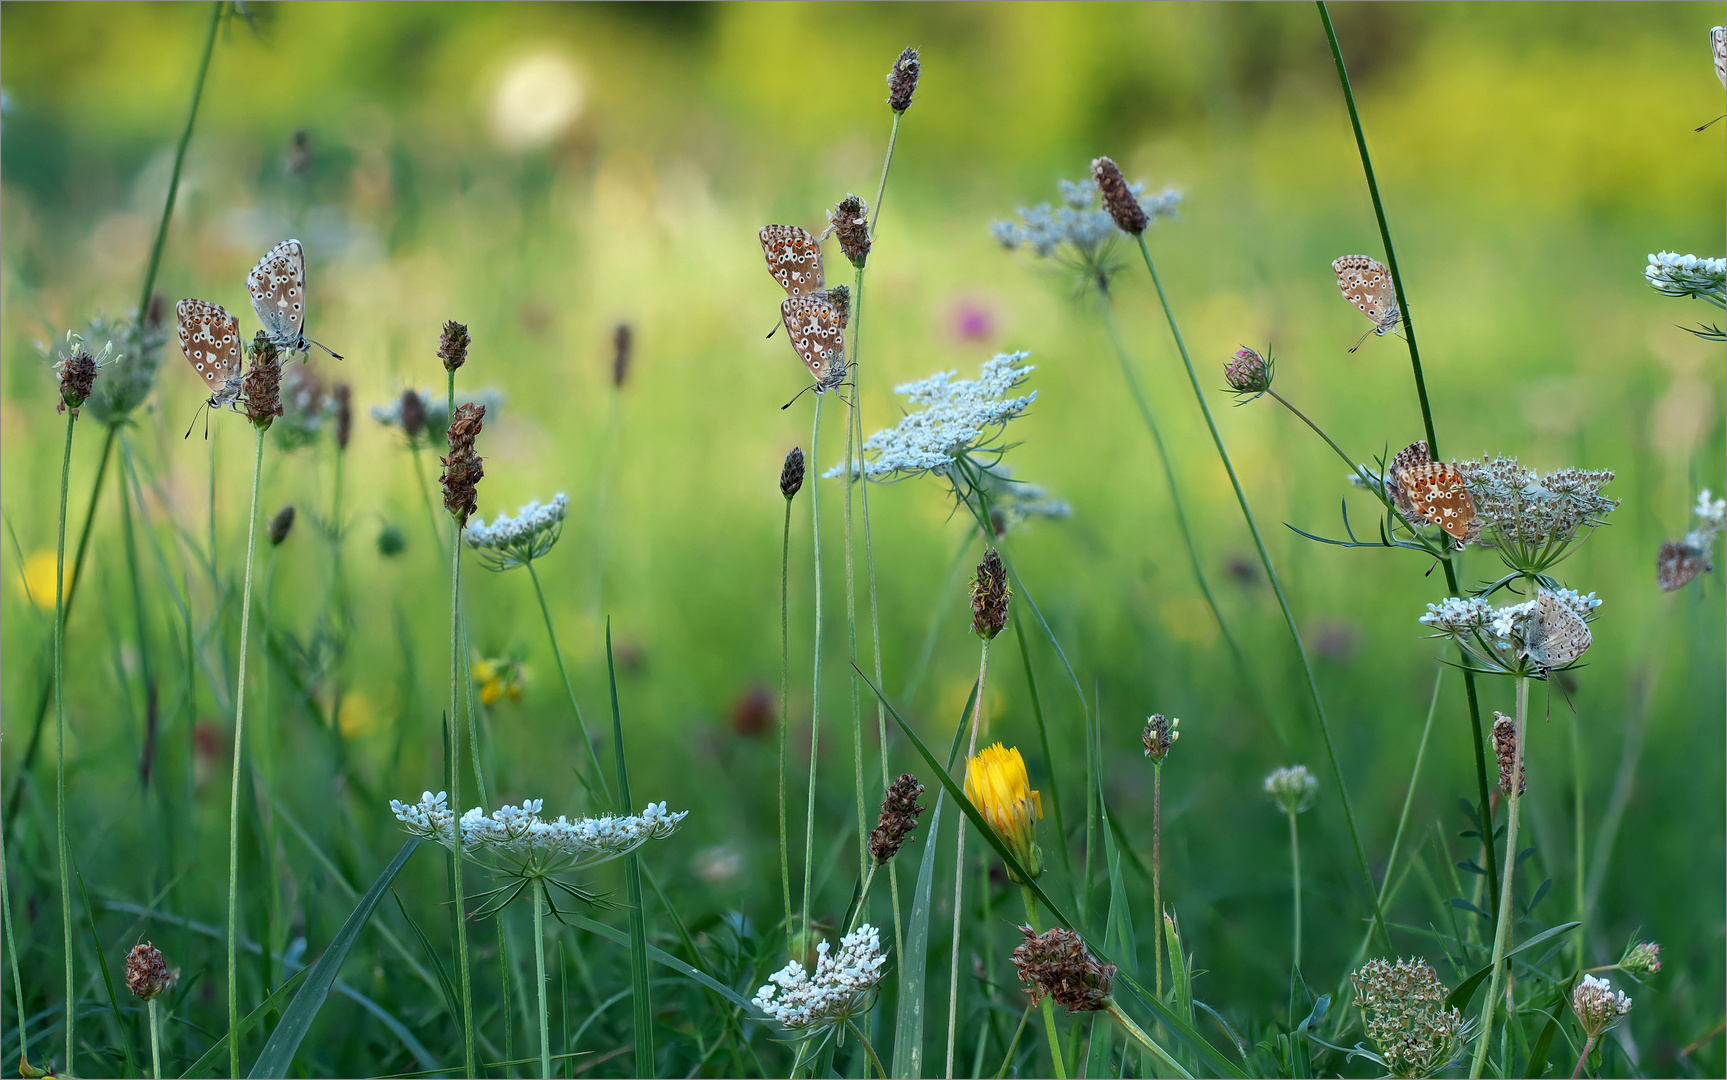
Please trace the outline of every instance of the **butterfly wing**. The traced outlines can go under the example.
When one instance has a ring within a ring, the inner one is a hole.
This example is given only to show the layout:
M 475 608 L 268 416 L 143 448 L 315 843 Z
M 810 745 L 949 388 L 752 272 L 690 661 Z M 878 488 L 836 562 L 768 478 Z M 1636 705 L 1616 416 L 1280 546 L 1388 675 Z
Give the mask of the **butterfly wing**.
M 1529 622 L 1525 649 L 1528 656 L 1544 669 L 1564 668 L 1575 662 L 1592 644 L 1592 635 L 1586 622 L 1573 608 L 1550 593 L 1543 592 L 1538 596 L 1536 609 Z
M 822 390 L 830 389 L 845 377 L 846 371 L 843 323 L 835 307 L 818 297 L 793 296 L 781 302 L 782 319 L 792 345 Z
M 1395 303 L 1391 278 L 1385 266 L 1376 260 L 1364 255 L 1350 255 L 1337 258 L 1332 264 L 1339 288 L 1344 298 L 1369 317 L 1375 323 L 1375 332 L 1382 335 L 1394 327 L 1401 317 Z
M 1727 27 L 1717 27 L 1711 29 L 1711 46 L 1715 71 L 1723 85 L 1727 87 Z
M 770 273 L 790 297 L 809 296 L 823 289 L 825 285 L 820 246 L 813 235 L 800 227 L 784 225 L 768 225 L 760 229 L 759 238 Z
M 1406 482 L 1402 478 L 1403 474 L 1411 468 L 1428 463 L 1431 459 L 1426 441 L 1421 440 L 1411 444 L 1396 455 L 1390 464 L 1387 474 L 1389 492 L 1403 517 L 1412 525 L 1427 525 L 1432 523 L 1418 511 L 1408 493 Z
M 237 387 L 242 364 L 242 343 L 237 319 L 220 305 L 197 299 L 184 299 L 176 307 L 179 340 L 183 354 L 204 381 L 214 397 L 221 398 L 230 386 Z
M 1480 522 L 1461 471 L 1453 464 L 1437 462 L 1424 462 L 1403 468 L 1397 475 L 1396 482 L 1402 497 L 1406 497 L 1415 511 L 1426 523 L 1435 524 L 1460 542 L 1469 543 L 1480 534 Z
M 263 256 L 246 278 L 252 305 L 267 335 L 278 346 L 296 350 L 302 347 L 305 311 L 305 279 L 303 247 L 297 239 L 289 239 L 278 244 Z
M 1658 582 L 1663 591 L 1676 591 L 1697 578 L 1700 574 L 1712 570 L 1712 564 L 1707 552 L 1703 552 L 1684 541 L 1667 541 L 1662 544 L 1657 560 Z

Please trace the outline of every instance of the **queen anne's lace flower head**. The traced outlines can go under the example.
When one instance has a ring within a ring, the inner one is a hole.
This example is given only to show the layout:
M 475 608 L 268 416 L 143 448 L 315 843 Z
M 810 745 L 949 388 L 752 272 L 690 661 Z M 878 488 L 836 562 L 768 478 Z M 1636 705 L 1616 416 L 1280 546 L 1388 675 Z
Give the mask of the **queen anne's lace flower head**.
M 1571 1001 L 1575 1013 L 1586 1035 L 1592 1038 L 1598 1038 L 1617 1025 L 1633 1008 L 1633 1000 L 1622 991 L 1615 991 L 1608 980 L 1585 974 L 1573 990 Z
M 814 1033 L 831 1029 L 868 1011 L 872 993 L 883 978 L 886 957 L 876 928 L 867 922 L 841 939 L 839 953 L 833 954 L 827 941 L 818 944 L 816 967 L 812 974 L 795 958 L 757 991 L 752 1003 L 765 1014 L 789 1029 Z
M 1428 604 L 1426 613 L 1418 618 L 1418 622 L 1437 631 L 1433 636 L 1452 639 L 1482 665 L 1480 669 L 1507 674 L 1529 674 L 1520 658 L 1528 655 L 1526 648 L 1530 621 L 1539 608 L 1539 601 L 1534 599 L 1495 608 L 1482 597 L 1450 597 L 1437 604 Z M 1602 602 L 1593 592 L 1585 594 L 1567 587 L 1541 590 L 1566 606 L 1586 623 L 1594 621 Z
M 1110 213 L 1099 205 L 1099 193 L 1095 182 L 1089 178 L 1081 181 L 1060 181 L 1061 205 L 1053 207 L 1048 203 L 1018 210 L 1019 222 L 1000 220 L 991 224 L 992 235 L 1008 249 L 1026 249 L 1040 259 L 1049 259 L 1081 275 L 1087 284 L 1108 280 L 1116 267 L 1109 256 L 1115 240 L 1122 235 Z M 1146 196 L 1144 183 L 1131 183 L 1126 186 L 1149 223 L 1174 216 L 1183 195 L 1172 187 L 1155 196 Z
M 467 855 L 488 854 L 506 857 L 518 863 L 566 868 L 591 865 L 625 855 L 649 840 L 669 837 L 689 811 L 668 812 L 665 802 L 650 803 L 640 815 L 544 820 L 540 815 L 544 800 L 530 798 L 519 805 L 505 805 L 489 816 L 478 806 L 464 813 L 461 820 L 462 848 Z M 454 849 L 454 815 L 447 805 L 447 793 L 424 792 L 418 805 L 391 800 L 391 810 L 409 833 Z
M 1644 274 L 1647 284 L 1665 296 L 1712 299 L 1719 307 L 1723 302 L 1727 288 L 1727 259 L 1700 257 L 1691 254 L 1681 255 L 1675 252 L 1663 252 L 1649 255 Z
M 1294 815 L 1305 811 L 1311 807 L 1316 797 L 1318 782 L 1303 764 L 1287 767 L 1281 767 L 1266 776 L 1263 782 L 1263 790 L 1284 813 Z
M 514 519 L 500 513 L 488 527 L 483 518 L 476 519 L 464 528 L 464 538 L 489 568 L 500 571 L 523 565 L 545 554 L 558 540 L 568 509 L 568 501 L 565 493 L 559 493 L 547 505 L 534 501 L 521 508 Z
M 1420 958 L 1392 963 L 1382 958 L 1370 961 L 1350 976 L 1369 1040 L 1375 1046 L 1378 1060 L 1393 1077 L 1431 1077 L 1444 1070 L 1462 1053 L 1474 1025 L 1457 1009 L 1444 1006 L 1447 993 L 1433 968 Z
M 1602 494 L 1602 488 L 1616 477 L 1613 471 L 1566 468 L 1542 475 L 1521 465 L 1516 458 L 1502 456 L 1458 463 L 1483 528 L 1483 540 L 1498 550 L 1507 564 L 1522 572 L 1541 573 L 1564 557 L 1573 541 L 1586 531 L 1599 526 L 1621 501 Z
M 1427 613 L 1418 619 L 1420 623 L 1438 630 L 1442 635 L 1456 637 L 1477 632 L 1483 629 L 1494 615 L 1492 605 L 1480 597 L 1448 597 L 1439 604 L 1427 604 Z
M 954 379 L 956 372 L 939 373 L 921 381 L 898 385 L 894 390 L 924 408 L 905 416 L 897 426 L 876 433 L 863 443 L 864 452 L 875 456 L 861 460 L 861 470 L 868 477 L 915 476 L 930 472 L 946 472 L 960 459 L 978 450 L 987 451 L 1002 427 L 1025 412 L 1036 399 L 1036 391 L 1024 396 L 1008 396 L 1035 368 L 1021 363 L 1030 353 L 999 354 L 983 364 L 978 380 Z M 824 474 L 827 478 L 845 474 L 843 463 Z
M 1694 512 L 1701 522 L 1704 529 L 1720 533 L 1727 524 L 1727 499 L 1713 499 L 1711 489 L 1705 488 L 1700 491 Z

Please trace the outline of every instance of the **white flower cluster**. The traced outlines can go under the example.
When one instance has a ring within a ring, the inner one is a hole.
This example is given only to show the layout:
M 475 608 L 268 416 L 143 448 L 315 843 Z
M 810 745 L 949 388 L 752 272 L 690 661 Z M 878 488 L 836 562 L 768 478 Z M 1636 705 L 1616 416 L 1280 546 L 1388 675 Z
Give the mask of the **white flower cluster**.
M 1439 631 L 1439 636 L 1462 639 L 1485 631 L 1500 648 L 1508 648 L 1514 635 L 1520 638 L 1527 621 L 1537 608 L 1536 600 L 1495 608 L 1481 597 L 1448 597 L 1439 604 L 1427 604 L 1427 613 L 1419 617 L 1418 622 Z M 1594 611 L 1602 602 L 1595 593 L 1583 594 L 1575 590 L 1562 588 L 1551 591 L 1551 595 L 1568 606 L 1586 621 L 1594 620 Z
M 1492 543 L 1499 548 L 1545 549 L 1555 556 L 1583 529 L 1597 527 L 1621 502 L 1601 494 L 1601 489 L 1615 478 L 1614 471 L 1564 468 L 1544 475 L 1521 465 L 1515 457 L 1485 458 L 1461 462 L 1457 466 L 1464 476 L 1470 495 Z
M 1289 767 L 1281 767 L 1265 777 L 1262 788 L 1285 813 L 1292 814 L 1303 812 L 1311 807 L 1316 795 L 1318 782 L 1303 764 Z
M 1692 254 L 1681 255 L 1672 251 L 1649 255 L 1644 274 L 1649 285 L 1664 295 L 1676 297 L 1698 297 L 1710 300 L 1720 306 L 1727 298 L 1727 258 L 1700 258 Z
M 1700 492 L 1694 512 L 1705 528 L 1713 532 L 1721 532 L 1727 525 L 1727 499 L 1713 499 L 1711 489 L 1705 488 Z
M 752 1002 L 766 1015 L 792 1030 L 829 1027 L 860 1014 L 867 1006 L 867 998 L 883 978 L 886 957 L 880 943 L 878 930 L 867 922 L 842 938 L 838 955 L 831 954 L 829 942 L 823 941 L 817 946 L 818 958 L 813 976 L 795 959 L 769 978 L 771 983 L 760 987 Z
M 1518 604 L 1494 609 L 1488 627 L 1493 637 L 1504 647 L 1515 638 L 1520 640 L 1524 637 L 1527 620 L 1537 611 L 1538 601 L 1530 600 Z M 1575 590 L 1563 589 L 1551 590 L 1550 595 L 1569 606 L 1578 616 L 1586 621 L 1594 621 L 1594 611 L 1601 603 L 1594 593 L 1582 594 Z
M 1078 268 L 1086 269 L 1095 264 L 1102 249 L 1120 234 L 1110 214 L 1098 206 L 1099 194 L 1095 182 L 1089 179 L 1081 181 L 1059 181 L 1062 194 L 1062 206 L 1054 207 L 1047 203 L 1018 210 L 1020 222 L 998 221 L 991 224 L 991 233 L 1008 249 L 1026 248 L 1041 258 L 1063 255 Z M 1129 183 L 1128 188 L 1150 221 L 1174 216 L 1183 195 L 1170 187 L 1156 196 L 1146 197 L 1144 183 Z
M 1419 618 L 1420 623 L 1440 631 L 1442 635 L 1456 637 L 1476 632 L 1485 627 L 1494 615 L 1493 607 L 1485 600 L 1479 597 L 1448 597 L 1439 604 L 1427 604 L 1427 613 Z
M 462 814 L 462 846 L 465 853 L 489 852 L 524 860 L 577 859 L 588 865 L 627 854 L 647 841 L 670 836 L 689 811 L 668 812 L 665 802 L 650 803 L 639 816 L 582 818 L 572 821 L 563 815 L 550 822 L 538 816 L 544 800 L 531 799 L 518 806 L 506 805 L 489 816 L 478 806 Z M 418 805 L 391 800 L 391 809 L 409 833 L 454 848 L 454 815 L 448 807 L 446 792 L 433 793 L 424 792 Z
M 871 477 L 899 474 L 911 476 L 944 470 L 969 452 L 986 445 L 994 431 L 1025 412 L 1036 399 L 1036 393 L 1010 398 L 1008 393 L 1023 382 L 1035 368 L 1021 363 L 1030 353 L 999 354 L 983 364 L 978 380 L 956 380 L 952 371 L 894 387 L 896 392 L 925 407 L 904 417 L 896 427 L 877 432 L 864 442 L 863 449 L 877 456 L 859 463 L 864 474 Z M 827 478 L 845 474 L 843 463 L 824 474 Z
M 1571 1001 L 1575 1013 L 1586 1034 L 1592 1038 L 1597 1038 L 1615 1026 L 1633 1007 L 1633 1000 L 1622 991 L 1615 991 L 1608 980 L 1585 974 L 1573 991 Z
M 476 519 L 465 528 L 464 537 L 469 545 L 478 550 L 483 562 L 493 569 L 502 570 L 522 565 L 545 554 L 556 543 L 568 511 L 568 499 L 564 493 L 558 493 L 548 505 L 533 501 L 522 507 L 515 519 L 500 513 L 488 527 L 483 518 Z

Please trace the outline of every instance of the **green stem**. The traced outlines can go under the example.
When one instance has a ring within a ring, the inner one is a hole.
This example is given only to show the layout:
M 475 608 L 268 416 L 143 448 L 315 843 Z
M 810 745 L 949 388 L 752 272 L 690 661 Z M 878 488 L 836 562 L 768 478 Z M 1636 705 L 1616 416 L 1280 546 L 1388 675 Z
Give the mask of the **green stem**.
M 535 954 L 537 982 L 541 1076 L 550 1080 L 551 1074 L 550 1064 L 548 1008 L 547 1002 L 542 898 L 537 890 L 531 890 L 533 894 Z
M 65 523 L 67 512 L 70 460 L 77 410 L 67 409 L 60 492 L 57 539 L 53 677 L 56 712 L 56 819 L 65 974 L 66 1070 L 74 1073 L 73 1053 L 75 1046 L 76 999 L 69 869 L 70 859 L 66 825 L 65 742 L 66 738 L 64 672 L 65 589 L 64 585 Z
M 599 762 L 568 673 L 562 653 L 557 641 L 548 604 L 534 565 L 530 559 L 526 564 L 535 588 L 536 594 L 546 626 L 549 640 L 572 710 L 577 722 L 579 735 L 586 750 L 598 789 L 607 804 L 611 801 L 610 790 Z
M 1066 1080 L 1067 1073 L 1060 1047 L 1060 1042 L 1056 1027 L 1052 999 L 1045 995 L 1040 1005 L 1052 1062 L 1052 1067 L 1056 1080 Z M 1028 923 L 1033 931 L 1042 933 L 1037 911 L 1037 901 L 1029 886 L 1022 883 L 1021 887 Z M 963 827 L 964 819 L 960 821 Z
M 1116 1020 L 1128 1034 L 1135 1038 L 1177 1076 L 1191 1079 L 1191 1074 L 1165 1049 L 1156 1042 L 1130 1019 L 1112 997 L 1106 1007 L 1108 1014 Z
M 1508 808 L 1505 860 L 1502 876 L 1492 960 L 1492 972 L 1477 1035 L 1478 1040 L 1470 1071 L 1471 1080 L 1480 1078 L 1490 1044 L 1494 1014 L 1498 1001 L 1513 922 L 1513 881 L 1516 859 L 1521 779 L 1523 767 L 1528 690 L 1528 677 L 1517 676 L 1516 683 L 1515 743 L 1506 796 Z M 1508 1011 L 1507 1024 L 1513 1020 Z
M 450 685 L 447 729 L 449 733 L 450 758 L 446 768 L 450 785 L 449 803 L 454 820 L 451 860 L 451 881 L 457 957 L 459 970 L 465 1075 L 476 1076 L 475 1040 L 461 854 L 463 850 L 461 821 L 460 776 L 460 725 L 457 711 L 460 669 L 461 616 L 460 589 L 463 521 L 451 516 L 451 612 Z M 450 377 L 453 398 L 453 371 Z
M 18 1017 L 21 1061 L 28 1061 L 28 1016 L 25 1010 L 18 961 L 19 944 L 12 923 L 5 846 L 4 830 L 0 828 L 0 917 L 3 921 L 5 943 L 10 947 L 6 954 L 10 962 L 16 1009 Z
M 252 574 L 255 555 L 262 452 L 267 425 L 255 425 L 255 450 L 249 514 L 238 663 L 235 690 L 235 716 L 228 844 L 227 952 L 226 961 L 230 1076 L 240 1076 L 240 1056 L 238 965 L 239 933 L 238 920 L 239 828 L 239 801 L 242 771 L 246 677 L 252 592 Z
M 147 1021 L 149 1029 L 151 1043 L 152 1073 L 153 1080 L 161 1080 L 158 1025 L 156 1001 L 153 996 L 147 1002 Z
M 1585 1064 L 1597 1041 L 1597 1036 L 1589 1035 L 1584 1046 L 1570 1080 L 1577 1080 L 1582 1074 Z
M 1350 116 L 1353 131 L 1382 239 L 1409 350 L 1413 377 L 1431 457 L 1439 461 L 1439 448 L 1410 311 L 1374 170 L 1345 64 L 1325 0 L 1316 0 Z M 1498 891 L 1497 872 L 1493 851 L 1492 805 L 1490 797 L 1484 734 L 1474 676 L 1466 661 L 1463 673 L 1474 741 L 1479 807 L 1483 828 L 1489 891 Z M 1450 596 L 1460 595 L 1456 572 L 1449 558 L 1441 561 Z M 1440 538 L 1442 548 L 1448 551 L 1452 544 L 1447 533 Z
M 151 668 L 146 631 L 146 619 L 131 509 L 131 494 L 125 479 L 126 468 L 131 453 L 128 441 L 122 440 L 122 478 L 119 485 L 124 548 L 134 610 L 140 675 L 144 690 L 144 708 L 146 720 L 145 743 L 142 753 L 141 778 L 144 787 L 148 786 L 156 745 L 156 688 Z
M 1292 857 L 1292 881 L 1294 924 L 1293 951 L 1293 967 L 1299 972 L 1301 961 L 1302 923 L 1301 869 L 1297 820 L 1297 814 L 1293 812 L 1288 814 Z
M 1299 656 L 1338 789 L 1360 874 L 1364 882 L 1374 925 L 1389 952 L 1391 947 L 1358 829 L 1319 688 L 1300 633 L 1238 478 L 1206 401 L 1142 232 L 1135 237 L 1151 277 L 1196 399 L 1233 488 L 1243 515 Z
M 185 125 L 178 143 L 163 212 L 152 249 L 137 310 L 141 322 L 148 308 L 176 201 L 180 175 L 192 134 L 213 52 L 224 4 L 219 0 L 212 7 L 211 19 Z
M 853 499 L 857 477 L 853 464 L 857 450 L 855 439 L 857 406 L 854 386 L 854 402 L 846 409 L 845 497 L 843 509 L 845 584 L 845 601 L 849 659 L 854 673 L 849 679 L 857 838 L 860 879 L 867 873 L 870 862 L 867 843 L 868 821 L 863 774 L 863 735 L 859 681 L 856 672 L 858 662 L 853 514 Z M 863 273 L 860 269 L 855 276 L 855 297 L 861 290 Z M 852 323 L 855 345 L 858 322 Z
M 1584 760 L 1578 720 L 1574 716 L 1569 724 L 1574 790 L 1573 806 L 1574 826 L 1575 898 L 1576 916 L 1579 926 L 1574 938 L 1575 954 L 1574 967 L 1581 969 L 1584 964 L 1584 922 L 1586 909 L 1585 868 L 1584 784 Z
M 1009 1043 L 1001 1066 L 996 1074 L 996 1080 L 1004 1080 L 1006 1072 L 1012 1061 L 1014 1053 L 1026 1027 L 1034 1007 L 1028 1006 L 1025 1010 L 1012 1038 Z
M 817 781 L 821 697 L 822 621 L 821 533 L 819 511 L 819 484 L 813 476 L 809 488 L 811 493 L 814 578 L 814 611 L 812 697 L 811 706 L 812 724 L 810 740 L 809 772 L 806 808 L 806 829 L 802 889 L 802 921 L 796 936 L 807 947 L 811 908 L 811 879 L 813 859 L 813 839 Z M 821 415 L 825 394 L 816 396 L 809 463 L 812 470 L 817 467 Z
M 793 951 L 788 835 L 787 793 L 787 774 L 786 769 L 789 734 L 789 541 L 792 499 L 786 498 L 782 541 L 782 569 L 781 592 L 782 638 L 781 709 L 778 738 L 778 811 L 780 863 L 785 926 L 789 953 Z
M 413 468 L 431 529 L 435 547 L 441 556 L 443 549 L 442 535 L 438 523 L 438 517 L 434 507 L 422 462 L 420 446 L 416 444 L 411 447 L 414 463 Z
M 1154 778 L 1152 871 L 1155 919 L 1162 920 L 1164 910 L 1161 900 L 1160 850 L 1161 834 L 1161 779 L 1162 761 L 1154 762 Z M 1158 1001 L 1163 1002 L 1163 933 L 1154 933 L 1154 962 L 1155 990 Z
M 963 908 L 963 883 L 966 833 L 965 821 L 962 817 L 959 823 L 956 845 L 955 867 L 954 914 L 951 952 L 950 997 L 946 1051 L 946 1078 L 952 1080 L 954 1072 L 958 1001 L 960 988 L 959 969 Z M 990 641 L 986 637 L 981 644 L 980 669 L 976 688 L 967 756 L 967 769 L 975 756 L 979 728 L 986 723 L 987 699 L 987 667 Z
M 864 1048 L 879 1077 L 885 1080 L 888 1075 L 876 1051 L 864 1033 L 855 1022 L 848 1018 L 845 1023 L 857 1037 Z
M 895 110 L 890 133 L 890 138 L 884 161 L 882 172 L 878 185 L 877 196 L 871 212 L 870 235 L 873 240 L 878 223 L 887 180 L 897 140 L 897 135 L 903 114 Z

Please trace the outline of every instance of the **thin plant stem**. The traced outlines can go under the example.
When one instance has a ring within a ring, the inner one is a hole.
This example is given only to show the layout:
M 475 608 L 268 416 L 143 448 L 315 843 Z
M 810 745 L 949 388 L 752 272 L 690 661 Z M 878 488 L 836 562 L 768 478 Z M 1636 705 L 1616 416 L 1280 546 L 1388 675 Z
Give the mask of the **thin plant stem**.
M 251 488 L 238 663 L 234 695 L 235 711 L 228 845 L 227 952 L 226 962 L 230 1076 L 240 1076 L 240 1059 L 238 962 L 239 940 L 238 913 L 239 839 L 239 802 L 242 773 L 246 674 L 248 655 L 253 566 L 255 557 L 262 454 L 267 425 L 255 425 L 254 469 Z
M 1190 1078 L 1191 1074 L 1161 1046 L 1133 1022 L 1115 1000 L 1110 998 L 1106 1010 L 1126 1032 L 1142 1044 L 1168 1068 L 1174 1071 L 1174 1075 Z
M 57 534 L 54 648 L 53 655 L 53 676 L 56 712 L 56 822 L 64 953 L 66 1066 L 67 1072 L 74 1072 L 73 1054 L 75 1046 L 76 998 L 69 868 L 70 856 L 66 825 L 67 801 L 65 775 L 65 745 L 66 737 L 64 667 L 65 589 L 64 583 L 65 537 L 71 453 L 77 410 L 67 409 L 61 478 Z
M 1508 784 L 1505 862 L 1502 877 L 1489 987 L 1483 1006 L 1476 1047 L 1470 1070 L 1471 1080 L 1481 1076 L 1491 1040 L 1493 1017 L 1500 993 L 1506 952 L 1510 941 L 1513 918 L 1513 881 L 1516 859 L 1521 780 L 1523 764 L 1529 678 L 1518 675 L 1516 683 L 1515 743 Z M 1508 1014 L 1505 1023 L 1510 1024 L 1512 1017 Z
M 534 931 L 537 984 L 541 1076 L 550 1080 L 549 1028 L 545 965 L 545 953 L 542 898 L 537 890 L 530 889 L 534 910 Z
M 1593 1050 L 1597 1040 L 1596 1036 L 1590 1035 L 1586 1039 L 1582 1052 L 1571 1076 L 1571 1080 L 1577 1080 L 1581 1075 L 1588 1057 Z
M 1154 777 L 1152 871 L 1155 918 L 1162 920 L 1163 906 L 1161 902 L 1161 783 L 1162 761 L 1154 763 Z M 1159 1001 L 1163 1001 L 1163 963 L 1162 959 L 1163 937 L 1162 933 L 1154 933 L 1154 960 L 1155 992 Z
M 885 1080 L 888 1075 L 876 1051 L 864 1033 L 854 1021 L 849 1018 L 845 1021 L 847 1027 L 856 1035 L 866 1052 L 869 1060 L 873 1065 L 878 1076 Z
M 156 747 L 156 700 L 157 690 L 151 666 L 146 631 L 146 611 L 140 577 L 131 506 L 131 493 L 125 479 L 131 453 L 129 441 L 123 439 L 121 446 L 122 457 L 120 491 L 123 544 L 134 611 L 140 676 L 143 685 L 146 728 L 140 765 L 141 783 L 147 789 Z
M 1410 309 L 1405 292 L 1383 204 L 1350 81 L 1325 0 L 1315 0 L 1334 60 L 1387 259 L 1410 356 L 1412 374 L 1431 457 L 1438 461 L 1439 449 Z M 1480 816 L 1482 820 L 1489 891 L 1496 891 L 1498 886 L 1493 847 L 1492 809 L 1486 761 L 1485 741 L 1473 671 L 1465 662 L 1463 672 L 1474 746 Z M 1460 595 L 1456 571 L 1449 558 L 1441 561 L 1450 596 Z M 1441 534 L 1441 547 L 1448 551 L 1452 545 L 1449 534 Z
M 1301 871 L 1297 814 L 1291 811 L 1288 815 L 1292 863 L 1292 884 L 1294 925 L 1292 966 L 1299 972 L 1301 962 L 1302 924 L 1302 906 Z
M 1581 970 L 1585 961 L 1585 914 L 1587 910 L 1585 880 L 1584 763 L 1579 724 L 1574 716 L 1569 725 L 1573 780 L 1573 808 L 1575 880 L 1575 916 L 1579 926 L 1574 938 L 1575 954 L 1574 966 Z
M 963 910 L 963 886 L 966 828 L 963 816 L 959 821 L 955 861 L 954 917 L 951 951 L 950 994 L 946 1051 L 946 1077 L 951 1080 L 954 1074 L 958 1000 L 960 987 L 959 965 Z M 979 727 L 987 725 L 987 671 L 990 641 L 986 637 L 981 644 L 980 666 L 967 753 L 967 770 L 976 753 Z
M 413 469 L 427 515 L 436 549 L 441 557 L 443 550 L 443 539 L 422 464 L 421 449 L 417 444 L 410 448 L 413 456 Z
M 158 1022 L 156 1001 L 154 996 L 147 1001 L 147 1022 L 149 1029 L 151 1044 L 152 1072 L 153 1080 L 161 1080 L 161 1071 L 159 1045 L 159 1026 Z
M 879 220 L 882 202 L 885 192 L 885 187 L 893 158 L 899 129 L 903 113 L 895 110 L 890 131 L 890 137 L 884 161 L 875 202 L 871 212 L 870 235 L 873 240 Z
M 858 449 L 855 442 L 857 403 L 853 402 L 846 410 L 845 495 L 842 520 L 844 537 L 845 601 L 849 659 L 855 673 L 847 680 L 850 692 L 850 711 L 860 880 L 867 873 L 870 861 L 867 845 L 868 824 L 863 775 L 863 735 L 859 678 L 855 672 L 858 659 L 853 510 L 857 473 L 852 464 Z M 861 269 L 855 276 L 857 287 L 861 289 L 862 275 Z M 854 343 L 858 324 L 853 321 Z
M 545 595 L 532 560 L 528 560 L 526 565 L 533 583 L 548 633 L 548 638 L 585 748 L 599 790 L 608 806 L 611 800 L 610 791 L 576 696 L 556 636 Z
M 996 1073 L 996 1080 L 1004 1080 L 1006 1072 L 1012 1061 L 1013 1056 L 1019 1042 L 1028 1024 L 1035 1006 L 1028 1006 L 1024 1011 L 1013 1036 L 1009 1043 L 1001 1066 Z
M 176 200 L 180 176 L 197 116 L 219 26 L 225 5 L 221 0 L 217 0 L 212 6 L 211 18 L 184 128 L 178 143 L 163 212 L 152 248 L 137 309 L 140 322 L 148 309 Z
M 5 941 L 9 948 L 6 954 L 10 962 L 12 980 L 19 1027 L 20 1047 L 20 1060 L 28 1062 L 28 1016 L 25 1010 L 18 961 L 19 944 L 12 923 L 5 845 L 4 829 L 0 829 L 0 916 L 3 920 Z
M 814 823 L 818 769 L 822 659 L 822 592 L 819 499 L 820 484 L 813 481 L 810 485 L 810 501 L 812 508 L 812 539 L 814 574 L 814 605 L 812 699 L 808 789 L 806 803 L 805 844 L 803 867 L 801 922 L 796 939 L 806 944 L 810 922 L 811 878 L 813 861 Z M 818 462 L 819 433 L 824 395 L 816 395 L 809 462 Z
M 446 768 L 450 785 L 450 807 L 454 819 L 453 846 L 451 853 L 451 884 L 460 987 L 465 1075 L 476 1076 L 475 1041 L 464 893 L 463 870 L 461 863 L 462 841 L 460 786 L 461 729 L 457 715 L 459 682 L 461 627 L 460 579 L 462 546 L 461 539 L 462 521 L 452 515 L 450 536 L 451 558 L 451 613 L 450 686 L 447 728 L 450 759 Z M 453 371 L 450 377 L 453 398 Z
M 781 708 L 778 738 L 778 816 L 780 863 L 785 925 L 789 954 L 793 949 L 788 834 L 787 795 L 787 762 L 789 731 L 789 540 L 792 500 L 786 498 L 782 543 L 781 607 L 782 637 Z
M 1066 1080 L 1067 1074 L 1056 1027 L 1052 1000 L 1046 995 L 1040 1004 L 1055 1080 Z M 1041 927 L 1037 912 L 1037 901 L 1029 886 L 1022 883 L 1021 890 L 1029 926 L 1034 932 L 1041 933 Z
M 1337 786 L 1361 877 L 1364 883 L 1374 925 L 1388 950 L 1391 946 L 1364 851 L 1325 709 L 1311 664 L 1292 612 L 1204 395 L 1142 232 L 1135 238 L 1155 288 L 1196 399 L 1233 488 L 1243 515 L 1299 656 Z

